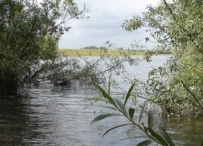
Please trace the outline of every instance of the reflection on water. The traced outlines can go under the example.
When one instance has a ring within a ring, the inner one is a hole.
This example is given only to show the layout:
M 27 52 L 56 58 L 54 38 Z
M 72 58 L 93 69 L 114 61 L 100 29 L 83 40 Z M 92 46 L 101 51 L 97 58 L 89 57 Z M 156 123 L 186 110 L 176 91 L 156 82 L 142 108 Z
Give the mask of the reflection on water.
M 203 126 L 203 117 L 196 118 L 192 117 L 189 117 L 186 119 L 187 118 L 179 120 L 167 119 L 164 123 L 165 127 L 168 127 L 167 130 L 171 135 L 172 139 L 174 140 L 176 144 L 182 146 L 182 145 L 187 146 L 196 146 L 201 145 L 201 141 L 203 138 L 203 130 L 202 132 Z
M 117 117 L 110 118 L 101 122 L 90 125 L 91 120 L 97 115 L 102 113 L 106 113 L 107 111 L 98 107 L 92 106 L 90 102 L 84 102 L 83 99 L 87 97 L 91 97 L 97 93 L 89 87 L 84 87 L 74 86 L 71 88 L 55 86 L 49 83 L 48 83 L 35 86 L 30 90 L 29 97 L 6 97 L 2 96 L 0 99 L 0 145 L 6 146 L 15 145 L 28 145 L 39 146 L 43 145 L 78 146 L 127 146 L 134 145 L 140 140 L 138 139 L 134 140 L 124 139 L 126 136 L 125 131 L 126 127 L 118 129 L 109 133 L 102 139 L 102 134 L 109 128 L 116 125 L 123 124 L 127 122 L 124 118 L 115 116 Z M 171 134 L 177 145 L 198 145 L 192 142 L 199 141 L 203 136 L 203 131 L 202 133 L 203 125 L 202 118 L 197 119 L 193 119 L 188 122 L 187 120 L 175 121 L 170 120 L 170 121 L 162 119 L 167 131 Z M 139 78 L 146 78 L 148 70 L 153 66 L 157 66 L 163 63 L 167 59 L 163 57 L 155 58 L 154 64 L 141 63 L 141 65 L 136 68 L 129 67 L 129 72 L 135 72 Z M 142 68 L 145 64 L 146 68 Z M 91 106 L 88 108 L 84 107 Z
M 122 123 L 126 121 L 121 117 L 114 118 L 110 119 L 111 124 L 107 124 L 106 122 L 90 125 L 91 120 L 98 114 L 106 111 L 101 111 L 98 107 L 94 107 L 83 109 L 91 104 L 88 102 L 81 102 L 85 97 L 89 97 L 96 93 L 90 89 L 85 88 L 81 88 L 76 90 L 65 89 L 65 87 L 58 87 L 46 84 L 47 85 L 42 85 L 38 88 L 34 87 L 30 93 L 31 97 L 26 98 L 20 97 L 1 97 L 0 100 L 0 143 L 3 145 L 62 145 L 66 146 L 68 145 L 72 146 L 85 145 L 91 146 L 100 145 L 108 145 L 112 142 L 117 145 L 124 145 L 123 141 L 118 143 L 116 142 L 120 138 L 121 131 L 117 131 L 117 135 L 116 133 L 109 134 L 109 136 L 102 139 L 102 135 L 105 129 L 107 129 L 117 123 L 121 122 Z M 127 144 L 128 140 L 124 142 Z

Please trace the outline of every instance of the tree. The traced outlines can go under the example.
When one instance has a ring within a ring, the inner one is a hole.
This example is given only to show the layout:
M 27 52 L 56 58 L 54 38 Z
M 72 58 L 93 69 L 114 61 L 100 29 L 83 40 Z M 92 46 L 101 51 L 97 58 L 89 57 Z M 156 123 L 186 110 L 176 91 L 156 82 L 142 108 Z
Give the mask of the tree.
M 77 19 L 85 17 L 86 8 L 80 11 L 74 1 L 70 0 L 44 0 L 38 4 L 35 0 L 1 0 L 0 3 L 0 69 L 0 92 L 17 92 L 17 89 L 26 82 L 30 81 L 36 77 L 43 70 L 46 68 L 42 68 L 33 73 L 33 66 L 39 65 L 42 60 L 45 62 L 53 58 L 56 56 L 57 44 L 60 37 L 67 30 L 71 29 L 64 24 L 71 19 Z M 48 66 L 44 62 L 44 66 Z
M 135 16 L 131 19 L 124 22 L 123 27 L 125 30 L 132 31 L 142 27 L 149 27 L 148 32 L 150 32 L 150 37 L 146 37 L 146 41 L 157 41 L 157 48 L 161 48 L 166 49 L 171 48 L 173 55 L 168 61 L 165 67 L 161 67 L 152 71 L 149 75 L 150 75 L 147 86 L 147 92 L 151 99 L 161 107 L 165 111 L 171 114 L 180 115 L 187 115 L 189 111 L 198 115 L 203 113 L 203 108 L 202 91 L 203 77 L 202 73 L 203 43 L 202 44 L 203 36 L 203 28 L 201 22 L 203 18 L 202 7 L 203 9 L 203 2 L 199 0 L 172 0 L 174 1 L 161 0 L 158 6 L 148 6 L 147 11 L 141 16 Z

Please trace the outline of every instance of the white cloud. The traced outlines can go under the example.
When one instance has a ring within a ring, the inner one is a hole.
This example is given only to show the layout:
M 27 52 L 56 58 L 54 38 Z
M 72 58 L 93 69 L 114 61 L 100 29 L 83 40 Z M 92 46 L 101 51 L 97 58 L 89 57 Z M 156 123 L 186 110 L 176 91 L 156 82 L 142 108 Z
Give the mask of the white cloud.
M 98 46 L 102 46 L 105 41 L 109 40 L 114 43 L 118 46 L 128 48 L 130 43 L 133 39 L 143 39 L 146 37 L 146 33 L 144 30 L 140 30 L 133 32 L 127 32 L 121 29 L 121 24 L 126 20 L 131 18 L 135 14 L 141 14 L 145 9 L 147 5 L 151 4 L 155 5 L 159 0 L 141 0 L 143 1 L 137 0 L 82 0 L 75 0 L 75 1 L 81 9 L 85 2 L 87 8 L 90 11 L 86 14 L 91 18 L 86 20 L 86 19 L 70 21 L 68 24 L 72 27 L 70 31 L 63 35 L 59 43 L 59 48 L 82 48 L 86 46 L 90 46 L 93 45 Z

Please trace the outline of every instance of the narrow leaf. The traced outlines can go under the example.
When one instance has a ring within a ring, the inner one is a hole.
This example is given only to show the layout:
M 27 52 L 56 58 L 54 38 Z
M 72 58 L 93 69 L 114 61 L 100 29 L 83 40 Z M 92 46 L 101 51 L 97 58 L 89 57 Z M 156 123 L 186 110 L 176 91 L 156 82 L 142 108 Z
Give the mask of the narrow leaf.
M 139 146 L 146 146 L 152 143 L 152 141 L 150 140 L 147 140 L 143 141 L 136 145 Z
M 153 113 L 150 111 L 149 110 L 148 117 L 148 128 L 153 129 Z
M 113 114 L 109 113 L 107 114 L 103 114 L 96 117 L 92 120 L 91 124 L 98 121 L 102 120 L 108 117 L 115 116 L 121 116 L 117 114 Z
M 159 127 L 160 131 L 164 138 L 170 146 L 175 146 L 175 145 L 166 131 L 161 127 Z M 203 146 L 203 145 L 202 144 L 202 146 Z
M 96 84 L 94 85 L 99 89 L 103 96 L 104 97 L 107 99 L 108 99 L 108 100 L 112 105 L 116 106 L 116 104 L 112 97 L 107 93 L 103 90 L 103 88 Z
M 108 88 L 108 93 L 110 96 L 110 90 L 111 82 L 110 78 L 111 80 L 111 75 L 112 75 L 111 73 L 109 77 Z
M 123 124 L 121 125 L 116 126 L 112 128 L 111 128 L 104 133 L 102 137 L 104 137 L 109 131 L 110 133 L 110 131 L 123 126 L 130 125 L 128 124 Z
M 134 108 L 129 108 L 129 115 L 131 119 L 133 119 L 135 110 Z
M 128 116 L 127 112 L 123 104 L 120 100 L 115 98 L 114 100 L 115 100 L 118 106 L 123 113 L 124 115 Z
M 145 108 L 146 104 L 147 101 L 145 101 L 143 106 L 141 110 L 141 112 L 139 118 L 138 123 L 140 123 L 142 116 L 143 113 Z
M 151 129 L 149 128 L 146 129 L 150 132 L 150 133 L 156 140 L 160 142 L 160 144 L 162 144 L 164 146 L 168 146 L 167 142 L 157 133 Z
M 134 87 L 135 83 L 133 83 L 128 91 L 128 92 L 125 99 L 124 106 L 125 106 L 131 94 L 133 87 Z
M 203 138 L 201 141 L 201 146 L 203 146 Z

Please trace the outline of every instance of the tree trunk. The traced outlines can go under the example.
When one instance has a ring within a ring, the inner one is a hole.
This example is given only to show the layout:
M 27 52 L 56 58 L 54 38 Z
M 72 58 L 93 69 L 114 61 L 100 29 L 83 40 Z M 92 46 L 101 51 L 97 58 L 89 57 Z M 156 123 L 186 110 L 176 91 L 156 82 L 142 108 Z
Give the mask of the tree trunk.
M 11 71 L 8 69 L 0 69 L 0 94 L 16 94 L 18 89 L 18 76 L 16 72 L 12 71 Z

